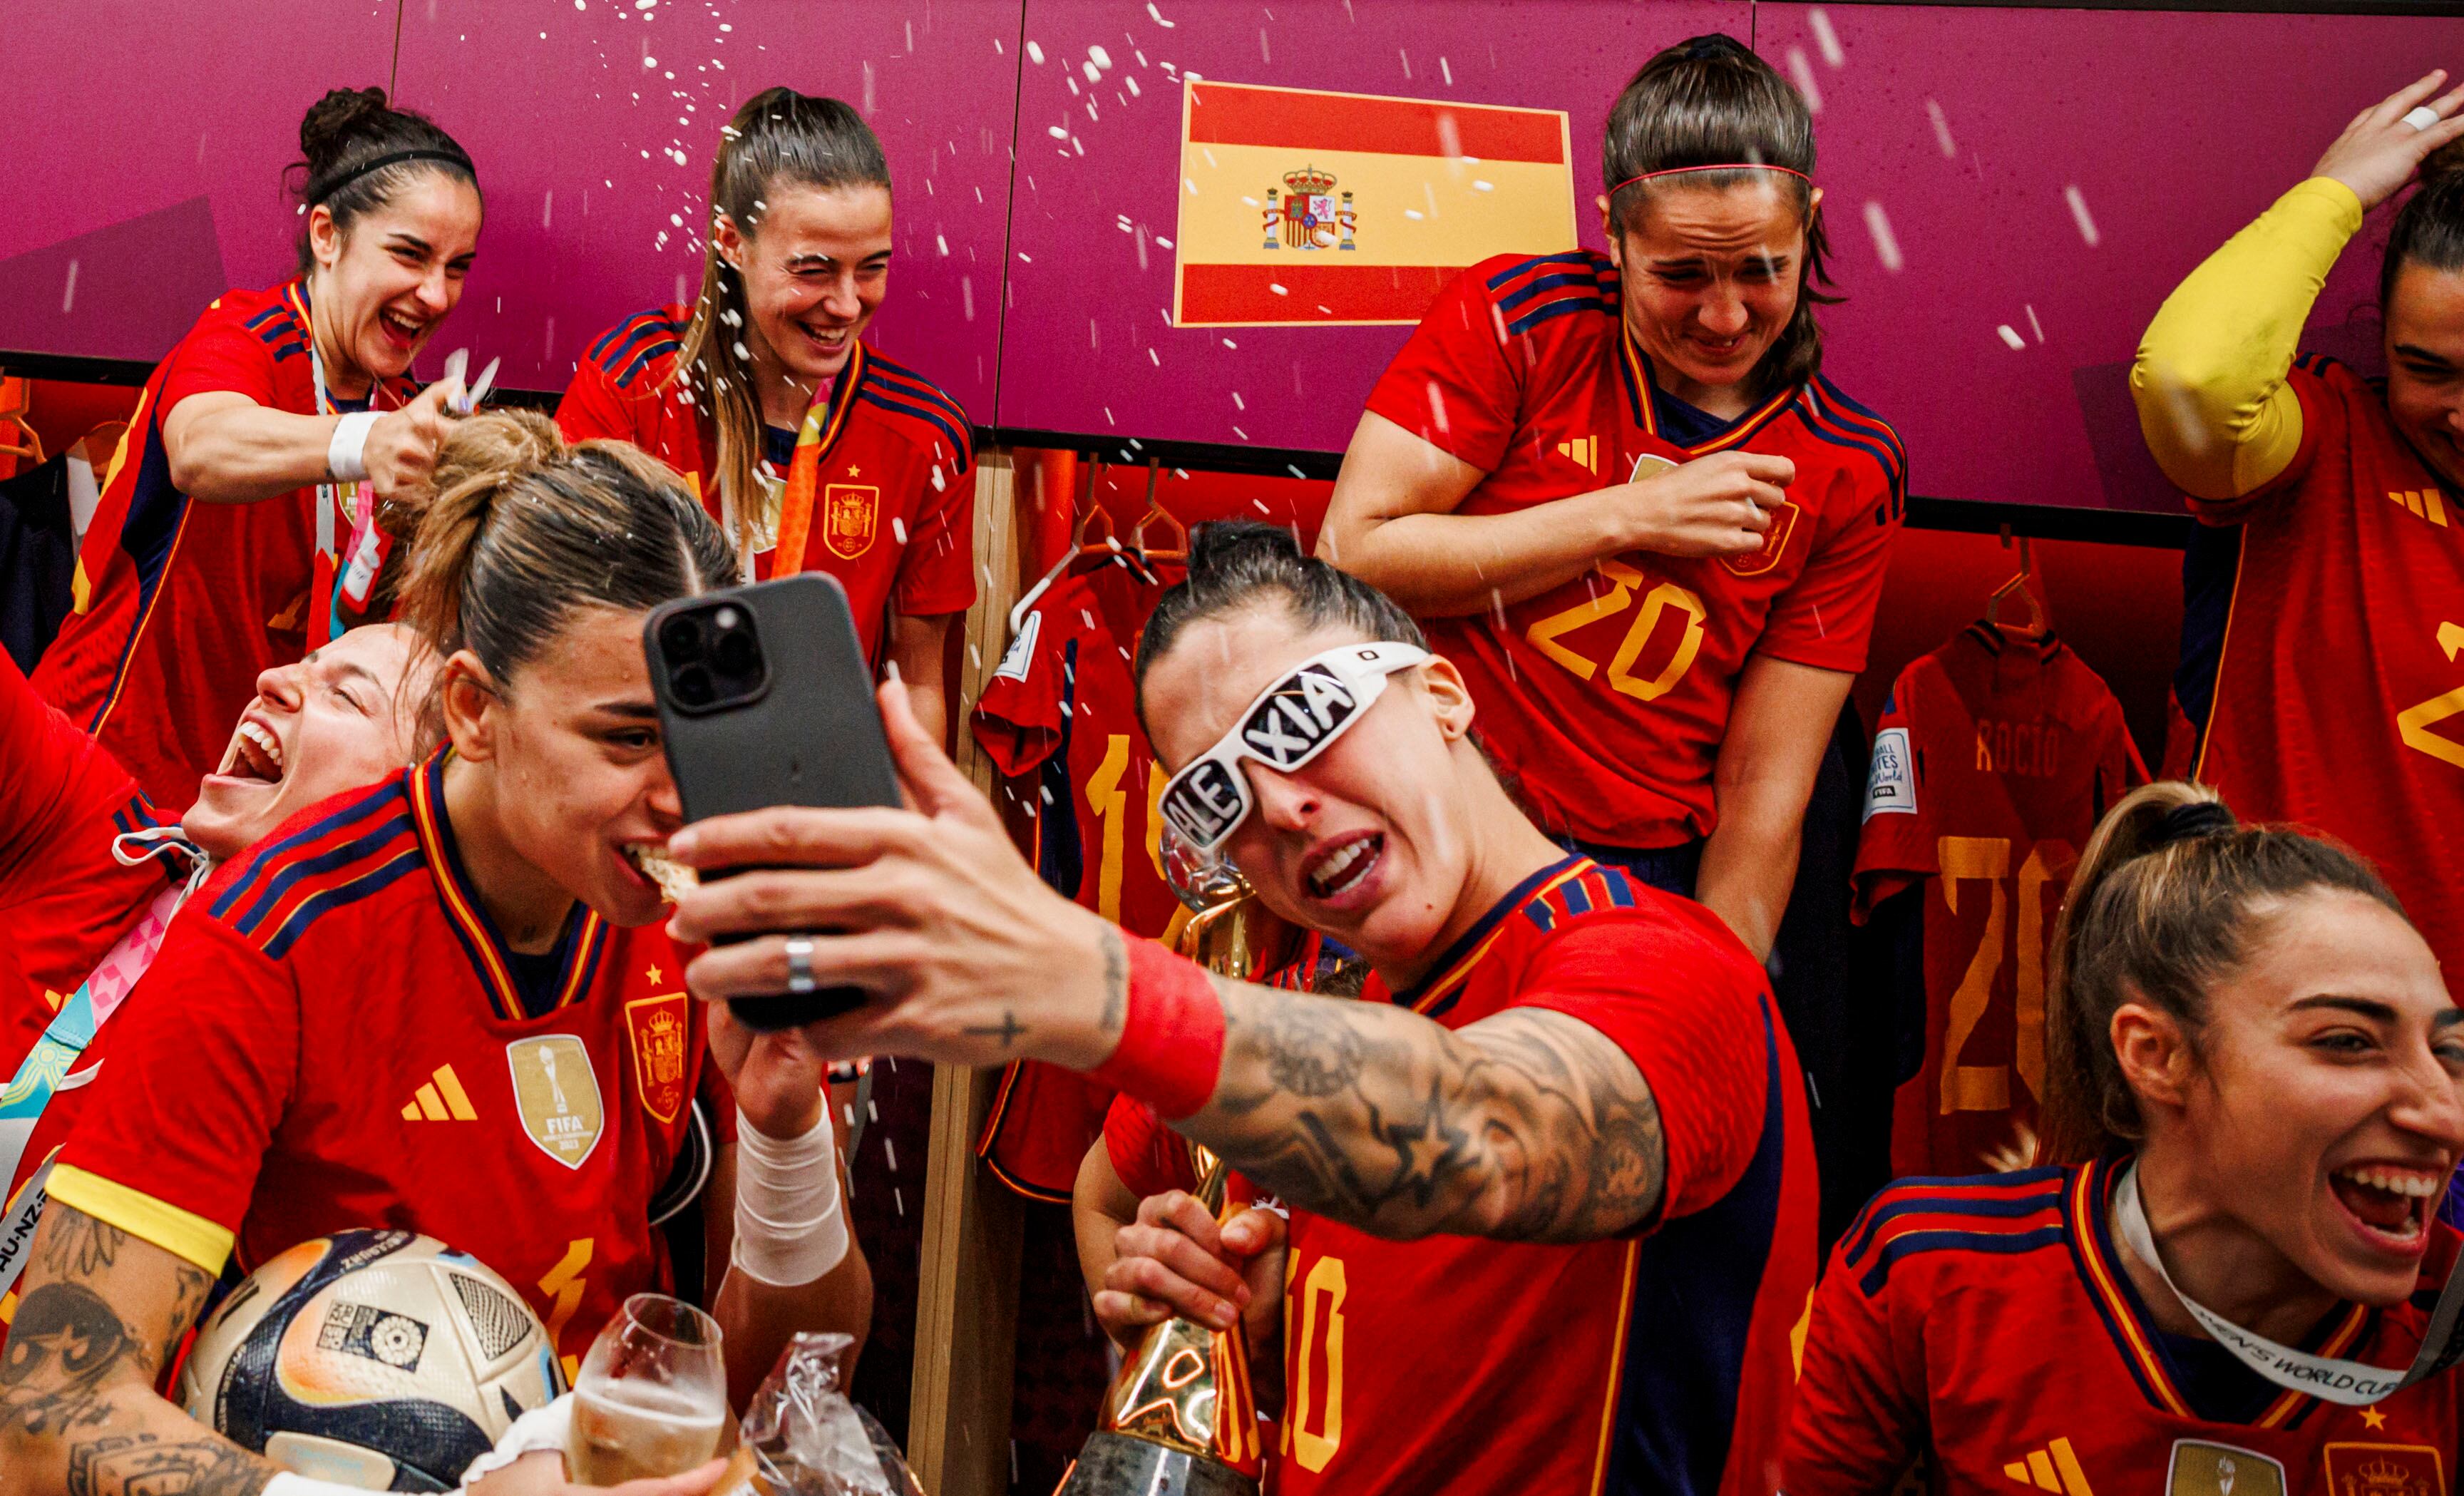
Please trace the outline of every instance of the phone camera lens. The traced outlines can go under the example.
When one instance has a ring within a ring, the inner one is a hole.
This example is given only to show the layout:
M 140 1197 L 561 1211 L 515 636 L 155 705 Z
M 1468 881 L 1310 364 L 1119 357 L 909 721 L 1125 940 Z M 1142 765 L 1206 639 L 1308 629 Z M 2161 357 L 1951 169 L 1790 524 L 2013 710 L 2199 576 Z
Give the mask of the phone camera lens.
M 760 663 L 759 651 L 753 638 L 747 632 L 732 631 L 720 635 L 713 652 L 715 665 L 721 673 L 733 677 L 742 677 L 754 674 L 759 671 Z
M 703 647 L 702 630 L 697 620 L 690 615 L 681 615 L 669 619 L 660 628 L 661 649 L 670 658 L 688 659 L 699 656 Z
M 715 697 L 715 689 L 709 672 L 700 666 L 690 666 L 674 671 L 670 684 L 677 702 L 690 707 L 707 706 Z
M 737 628 L 742 621 L 741 616 L 734 606 L 721 606 L 713 616 L 715 627 L 721 631 Z

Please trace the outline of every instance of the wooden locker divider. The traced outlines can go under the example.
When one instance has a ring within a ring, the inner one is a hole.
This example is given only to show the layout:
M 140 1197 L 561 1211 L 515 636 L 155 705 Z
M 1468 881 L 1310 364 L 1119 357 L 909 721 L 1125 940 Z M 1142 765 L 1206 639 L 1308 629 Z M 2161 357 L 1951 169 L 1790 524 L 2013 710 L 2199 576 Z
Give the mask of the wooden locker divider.
M 975 1153 L 999 1070 L 944 1066 L 935 1067 L 924 1211 L 914 1360 L 907 1454 L 917 1477 L 931 1496 L 1000 1496 L 1008 1489 L 1011 1465 L 1009 1432 L 1023 1217 L 1021 1200 L 979 1166 Z M 989 793 L 998 781 L 995 768 L 977 746 L 967 725 L 975 705 L 1007 646 L 1006 615 L 1021 590 L 1015 470 L 1010 451 L 996 447 L 978 453 L 974 538 L 980 591 L 965 621 L 958 697 L 953 712 L 958 766 Z

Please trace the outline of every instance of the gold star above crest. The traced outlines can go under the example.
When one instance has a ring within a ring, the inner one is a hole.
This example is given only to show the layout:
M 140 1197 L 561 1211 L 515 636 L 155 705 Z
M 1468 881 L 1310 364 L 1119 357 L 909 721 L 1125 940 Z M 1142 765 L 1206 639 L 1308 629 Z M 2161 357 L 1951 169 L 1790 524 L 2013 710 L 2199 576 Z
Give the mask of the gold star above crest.
M 847 476 L 851 478 L 860 475 L 860 470 L 855 464 L 850 464 L 847 470 Z
M 662 969 L 653 963 L 647 970 L 648 980 L 654 985 L 660 983 L 662 979 Z
M 2383 1430 L 2387 1421 L 2387 1416 L 2374 1406 L 2364 1406 L 2359 1411 L 2365 1427 L 2371 1430 Z

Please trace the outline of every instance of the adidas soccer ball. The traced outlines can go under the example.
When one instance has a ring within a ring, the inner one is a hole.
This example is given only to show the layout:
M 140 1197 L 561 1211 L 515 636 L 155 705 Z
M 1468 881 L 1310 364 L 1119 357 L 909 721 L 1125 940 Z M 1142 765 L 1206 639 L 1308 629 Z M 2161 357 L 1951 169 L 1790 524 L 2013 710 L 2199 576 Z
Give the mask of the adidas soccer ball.
M 306 1242 L 265 1264 L 204 1321 L 181 1375 L 177 1398 L 193 1418 L 295 1474 L 373 1489 L 447 1491 L 522 1412 L 541 1406 L 562 1390 L 562 1378 L 545 1330 L 511 1287 L 474 1259 L 407 1231 L 361 1229 Z

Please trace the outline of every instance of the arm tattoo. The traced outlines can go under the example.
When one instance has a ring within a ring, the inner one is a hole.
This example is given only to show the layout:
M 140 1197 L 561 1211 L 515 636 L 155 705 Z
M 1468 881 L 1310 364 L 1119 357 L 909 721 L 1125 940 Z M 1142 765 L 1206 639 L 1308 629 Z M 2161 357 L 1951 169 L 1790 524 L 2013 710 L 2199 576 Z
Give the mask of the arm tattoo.
M 215 1276 L 55 1199 L 45 1212 L 20 1301 L 0 1352 L 0 1470 L 31 1475 L 34 1489 L 63 1490 L 66 1496 L 257 1496 L 274 1468 L 194 1422 L 152 1394 L 151 1386 L 206 1301 Z
M 255 1496 L 270 1481 L 274 1470 L 222 1440 L 206 1438 L 186 1441 L 168 1441 L 149 1432 L 110 1436 L 71 1447 L 66 1481 L 66 1496 Z
M 1510 1240 L 1573 1242 L 1614 1234 L 1647 1219 L 1660 1206 L 1667 1162 L 1657 1103 L 1632 1061 L 1601 1033 L 1569 1016 L 1535 1008 L 1511 1009 L 1457 1032 L 1399 1009 L 1262 988 L 1218 979 L 1228 1025 L 1222 1078 L 1215 1102 L 1182 1129 L 1287 1201 L 1383 1236 L 1409 1237 L 1444 1232 Z

